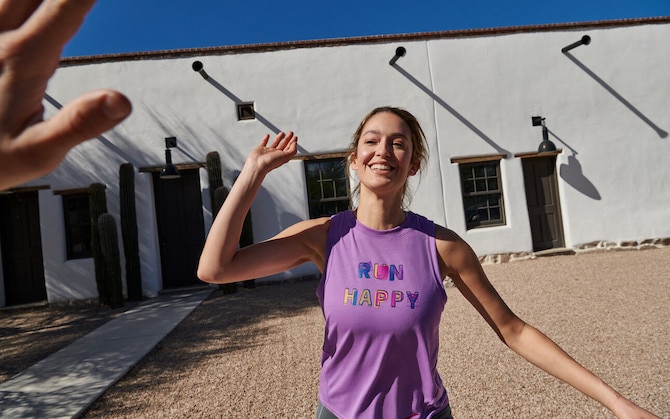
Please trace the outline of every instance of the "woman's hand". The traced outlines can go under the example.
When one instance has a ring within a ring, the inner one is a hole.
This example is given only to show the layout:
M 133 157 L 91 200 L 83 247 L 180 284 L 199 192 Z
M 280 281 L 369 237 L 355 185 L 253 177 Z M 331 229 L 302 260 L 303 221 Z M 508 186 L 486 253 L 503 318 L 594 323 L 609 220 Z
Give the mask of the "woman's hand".
M 635 404 L 622 396 L 619 396 L 616 401 L 614 405 L 611 409 L 618 419 L 661 419 L 654 414 Z
M 297 144 L 298 138 L 292 131 L 287 134 L 280 132 L 276 137 L 272 144 L 268 145 L 270 137 L 267 133 L 262 140 L 260 145 L 253 149 L 249 155 L 245 165 L 253 169 L 260 171 L 265 174 L 276 168 L 288 162 L 297 152 Z

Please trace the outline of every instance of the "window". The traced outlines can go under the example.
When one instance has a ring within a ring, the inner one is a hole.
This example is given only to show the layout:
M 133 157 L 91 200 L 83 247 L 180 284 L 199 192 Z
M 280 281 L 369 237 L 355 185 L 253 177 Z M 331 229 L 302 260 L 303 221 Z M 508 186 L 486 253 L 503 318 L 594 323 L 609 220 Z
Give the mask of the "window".
M 460 164 L 460 171 L 463 202 L 467 229 L 505 224 L 499 160 Z
M 333 215 L 336 213 L 350 208 L 350 202 L 348 188 L 348 181 L 345 172 L 345 158 L 329 158 L 327 159 L 305 160 L 305 167 L 309 208 L 310 218 L 315 218 Z
M 89 203 L 89 196 L 88 192 L 62 195 L 65 229 L 67 252 L 67 259 L 75 259 L 92 257 L 91 242 L 91 225 Z
M 257 117 L 255 115 L 254 102 L 246 102 L 237 104 L 237 109 L 238 121 L 247 120 L 253 120 Z

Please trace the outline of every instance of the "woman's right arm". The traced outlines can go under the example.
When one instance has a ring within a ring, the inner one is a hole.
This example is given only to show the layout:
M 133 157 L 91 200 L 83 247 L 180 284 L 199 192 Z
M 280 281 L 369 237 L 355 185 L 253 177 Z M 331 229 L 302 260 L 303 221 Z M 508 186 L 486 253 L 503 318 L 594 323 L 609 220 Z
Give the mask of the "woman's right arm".
M 252 279 L 277 273 L 293 268 L 305 262 L 313 262 L 322 270 L 325 257 L 325 244 L 328 222 L 327 218 L 302 221 L 288 228 L 276 236 L 269 240 L 239 249 L 238 244 L 245 216 L 249 210 L 265 176 L 272 170 L 286 163 L 297 153 L 297 138 L 291 131 L 288 134 L 280 133 L 271 145 L 267 145 L 270 136 L 265 136 L 261 144 L 250 153 L 240 174 L 232 188 L 213 223 L 201 255 L 197 274 L 202 281 L 210 283 L 226 283 Z

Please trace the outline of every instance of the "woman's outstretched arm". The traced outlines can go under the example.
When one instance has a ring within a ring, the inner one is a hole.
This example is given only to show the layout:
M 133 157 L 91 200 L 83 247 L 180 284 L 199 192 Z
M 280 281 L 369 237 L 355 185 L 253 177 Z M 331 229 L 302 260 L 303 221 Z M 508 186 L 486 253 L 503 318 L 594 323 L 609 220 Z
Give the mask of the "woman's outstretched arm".
M 529 362 L 570 385 L 608 408 L 619 418 L 658 418 L 656 416 L 628 400 L 593 373 L 580 364 L 544 334 L 515 315 L 502 299 L 488 279 L 477 257 L 470 247 L 457 235 L 446 228 L 438 227 L 437 234 L 437 246 L 443 274 L 449 276 L 459 290 L 487 322 L 505 344 Z
M 312 261 L 322 268 L 325 249 L 325 232 L 327 228 L 327 219 L 307 220 L 291 226 L 270 240 L 239 249 L 238 245 L 245 217 L 266 175 L 271 171 L 288 162 L 297 152 L 297 137 L 292 133 L 279 133 L 273 143 L 268 145 L 269 135 L 265 136 L 260 145 L 253 149 L 249 155 L 241 172 L 216 217 L 207 238 L 198 267 L 198 277 L 203 281 L 211 283 L 226 283 L 261 277 L 281 272 L 307 262 Z

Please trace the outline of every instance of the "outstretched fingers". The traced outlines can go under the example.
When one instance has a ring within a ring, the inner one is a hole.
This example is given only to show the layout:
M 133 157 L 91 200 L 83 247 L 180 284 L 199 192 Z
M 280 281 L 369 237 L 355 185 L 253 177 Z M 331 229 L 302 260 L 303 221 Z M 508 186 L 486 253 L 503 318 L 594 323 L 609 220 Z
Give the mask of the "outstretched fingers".
M 20 30 L 27 40 L 31 41 L 34 57 L 60 55 L 60 51 L 63 46 L 75 33 L 83 22 L 86 15 L 94 4 L 96 0 L 43 0 L 39 6 L 21 27 Z
M 289 133 L 280 132 L 275 138 L 273 142 L 269 147 L 280 150 L 287 150 L 293 144 L 297 141 L 297 138 L 292 131 L 288 132 Z
M 4 32 L 9 30 L 13 30 L 21 26 L 35 10 L 41 2 L 41 0 L 0 0 L 0 15 L 2 18 L 0 21 L 0 32 Z
M 81 96 L 62 108 L 53 118 L 40 124 L 38 131 L 37 139 L 55 146 L 61 145 L 65 147 L 71 147 L 83 141 L 96 137 L 112 128 L 128 116 L 132 109 L 130 101 L 121 93 L 111 90 L 104 89 L 87 93 Z
M 15 139 L 4 144 L 14 157 L 0 172 L 6 171 L 6 176 L 2 180 L 2 187 L 22 183 L 28 180 L 44 175 L 57 167 L 71 148 L 84 141 L 96 137 L 112 128 L 130 114 L 131 110 L 130 101 L 120 93 L 108 90 L 98 90 L 83 95 L 61 109 L 53 118 L 30 126 Z

